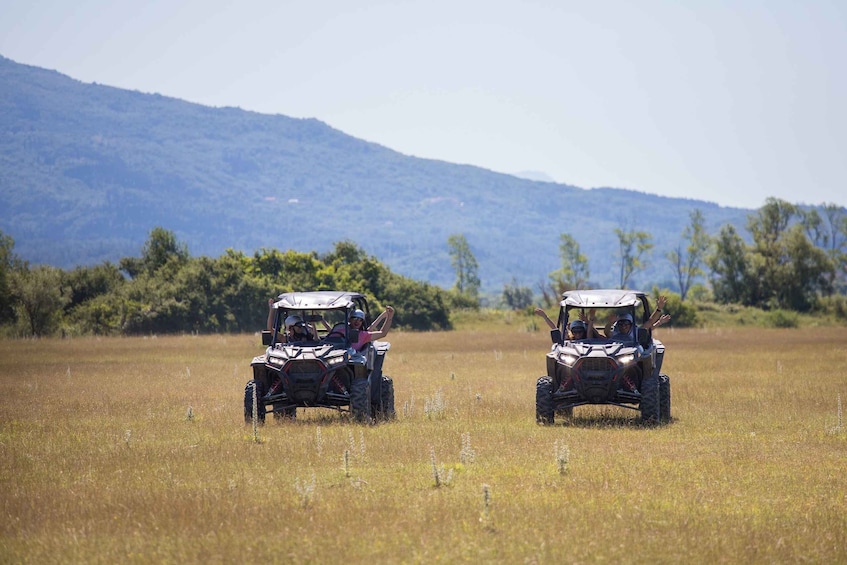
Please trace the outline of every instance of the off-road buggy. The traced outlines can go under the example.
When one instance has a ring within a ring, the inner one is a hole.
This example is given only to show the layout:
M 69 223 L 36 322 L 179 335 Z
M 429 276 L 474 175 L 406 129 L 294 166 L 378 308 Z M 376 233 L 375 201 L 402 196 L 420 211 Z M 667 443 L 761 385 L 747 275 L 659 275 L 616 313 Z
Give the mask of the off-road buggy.
M 273 329 L 262 333 L 262 343 L 267 346 L 265 353 L 252 359 L 253 378 L 247 383 L 244 393 L 244 413 L 246 422 L 251 422 L 254 414 L 254 394 L 256 418 L 263 423 L 268 411 L 278 418 L 296 418 L 297 408 L 317 407 L 333 409 L 350 414 L 358 421 L 368 421 L 395 418 L 393 381 L 381 371 L 390 343 L 381 341 L 370 342 L 358 352 L 354 347 L 359 331 L 350 327 L 349 320 L 354 311 L 361 310 L 365 315 L 363 328 L 372 322 L 366 297 L 354 292 L 318 291 L 280 294 L 273 305 Z M 299 327 L 304 335 L 292 337 L 286 326 L 286 320 Z
M 551 331 L 553 345 L 546 357 L 547 375 L 538 378 L 536 388 L 536 419 L 539 424 L 553 424 L 555 412 L 571 418 L 575 407 L 588 404 L 612 405 L 640 411 L 641 420 L 646 423 L 670 422 L 670 381 L 667 375 L 660 374 L 665 347 L 661 342 L 653 338 L 651 328 L 646 327 L 651 311 L 646 293 L 629 290 L 575 290 L 564 292 L 556 329 Z M 573 339 L 568 330 L 573 321 L 582 318 L 586 320 L 593 316 L 596 332 L 581 339 Z M 633 328 L 626 334 L 616 333 L 613 321 L 629 315 Z

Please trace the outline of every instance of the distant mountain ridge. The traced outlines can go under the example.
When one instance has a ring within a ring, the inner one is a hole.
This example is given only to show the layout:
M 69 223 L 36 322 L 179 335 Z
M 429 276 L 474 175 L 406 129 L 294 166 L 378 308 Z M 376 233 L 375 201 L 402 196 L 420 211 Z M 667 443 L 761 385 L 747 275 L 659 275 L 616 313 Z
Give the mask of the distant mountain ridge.
M 449 288 L 454 279 L 446 244 L 450 234 L 464 233 L 479 263 L 483 288 L 494 292 L 513 279 L 533 287 L 559 266 L 559 235 L 565 231 L 575 237 L 591 261 L 591 279 L 603 287 L 617 284 L 615 227 L 651 232 L 654 244 L 650 268 L 635 277 L 633 285 L 673 280 L 664 254 L 676 245 L 694 207 L 703 211 L 710 233 L 726 222 L 743 227 L 750 210 L 613 188 L 587 190 L 563 184 L 528 180 L 475 167 L 412 157 L 344 134 L 315 119 L 297 119 L 230 108 L 211 108 L 171 98 L 77 81 L 57 72 L 20 64 L 0 56 L 0 230 L 16 239 L 15 252 L 28 261 L 66 267 L 138 255 L 150 230 L 157 225 L 173 231 L 193 255 L 219 256 L 229 247 L 251 254 L 262 247 L 324 252 L 339 240 L 351 240 L 401 274 Z

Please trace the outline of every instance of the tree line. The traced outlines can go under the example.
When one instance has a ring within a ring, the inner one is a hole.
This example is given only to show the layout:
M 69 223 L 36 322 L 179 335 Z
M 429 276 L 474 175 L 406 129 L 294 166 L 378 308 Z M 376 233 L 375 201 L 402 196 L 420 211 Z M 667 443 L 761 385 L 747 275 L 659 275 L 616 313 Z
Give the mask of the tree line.
M 283 292 L 328 289 L 358 291 L 369 296 L 375 310 L 390 304 L 396 308 L 395 325 L 416 330 L 450 329 L 449 312 L 454 309 L 479 307 L 481 302 L 478 263 L 464 234 L 452 234 L 446 242 L 457 282 L 448 290 L 398 275 L 350 241 L 337 242 L 327 254 L 263 248 L 251 255 L 229 249 L 220 258 L 192 257 L 171 231 L 154 227 L 139 256 L 67 271 L 44 265 L 32 267 L 14 254 L 14 240 L 0 231 L 0 327 L 6 335 L 47 335 L 55 333 L 110 335 L 125 334 L 243 332 L 255 331 L 264 325 L 266 299 Z M 806 312 L 827 307 L 835 294 L 837 309 L 845 310 L 843 296 L 847 290 L 847 216 L 844 209 L 832 204 L 807 210 L 779 199 L 768 199 L 763 207 L 748 217 L 746 235 L 727 224 L 715 235 L 708 235 L 701 210 L 693 210 L 675 248 L 665 255 L 675 273 L 669 304 L 676 325 L 692 325 L 697 319 L 690 300 Z M 560 234 L 560 267 L 537 285 L 543 302 L 552 307 L 566 290 L 592 288 L 588 260 L 573 235 Z M 615 262 L 620 288 L 627 288 L 634 276 L 648 264 L 653 246 L 651 235 L 643 230 L 617 228 L 619 244 Z M 517 310 L 530 308 L 537 294 L 513 278 L 496 301 L 502 307 Z
M 807 313 L 825 307 L 831 297 L 847 293 L 847 214 L 843 208 L 833 204 L 807 209 L 770 197 L 758 211 L 748 216 L 746 237 L 730 224 L 724 225 L 714 237 L 706 232 L 704 215 L 699 209 L 693 210 L 676 246 L 663 257 L 672 265 L 675 278 L 672 285 L 678 293 L 677 302 L 685 302 L 693 295 L 700 301 L 745 305 L 768 310 L 780 309 Z M 549 305 L 554 304 L 565 290 L 591 288 L 589 260 L 580 250 L 579 242 L 570 234 L 564 232 L 560 237 L 560 268 L 549 274 L 547 280 L 538 284 L 543 301 Z M 619 244 L 614 266 L 619 274 L 619 288 L 627 288 L 633 276 L 647 265 L 653 246 L 651 234 L 635 229 L 615 229 Z M 510 307 L 523 309 L 532 299 L 532 291 L 514 281 L 504 287 L 502 301 Z
M 395 324 L 411 329 L 449 329 L 450 293 L 435 286 L 398 275 L 350 241 L 337 242 L 331 251 L 323 255 L 263 248 L 251 256 L 231 249 L 218 258 L 193 257 L 171 231 L 156 226 L 151 232 L 138 257 L 123 258 L 116 264 L 111 262 L 65 270 L 43 265 L 31 266 L 14 254 L 12 238 L 0 232 L 0 323 L 6 335 L 37 336 L 56 334 L 131 335 L 165 333 L 212 333 L 249 332 L 263 329 L 267 315 L 267 299 L 284 292 L 326 289 L 340 289 L 365 293 L 376 311 L 389 304 L 396 308 Z

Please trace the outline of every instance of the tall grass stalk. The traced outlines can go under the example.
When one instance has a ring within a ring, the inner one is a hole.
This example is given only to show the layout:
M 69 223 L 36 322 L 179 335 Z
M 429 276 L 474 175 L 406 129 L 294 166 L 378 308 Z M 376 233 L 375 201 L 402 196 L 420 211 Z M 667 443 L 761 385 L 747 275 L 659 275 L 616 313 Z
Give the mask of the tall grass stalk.
M 568 467 L 570 456 L 570 450 L 567 444 L 561 443 L 561 445 L 558 440 L 554 444 L 554 450 L 557 468 L 560 475 L 565 475 L 568 471 Z
M 474 450 L 471 446 L 470 432 L 464 432 L 461 437 L 461 442 L 462 444 L 459 457 L 461 464 L 468 464 L 473 462 L 475 458 L 476 454 Z
M 253 443 L 260 443 L 259 432 L 258 400 L 257 391 L 257 386 L 253 386 L 252 391 L 252 421 Z
M 316 486 L 316 475 L 313 473 L 310 480 L 305 480 L 301 481 L 299 478 L 295 480 L 294 487 L 296 493 L 298 494 L 300 506 L 303 508 L 308 508 L 314 499 Z
M 432 397 L 426 399 L 424 407 L 424 414 L 427 419 L 435 419 L 442 418 L 445 414 L 447 403 L 444 397 L 442 389 L 438 389 Z
M 317 425 L 316 430 L 315 444 L 316 450 L 319 457 L 322 455 L 323 447 L 323 439 L 321 427 Z
M 490 487 L 487 483 L 482 485 L 483 501 L 483 505 L 480 520 L 484 528 L 491 528 L 491 517 L 490 510 L 491 498 Z
M 434 485 L 437 488 L 448 485 L 452 482 L 453 474 L 453 469 L 446 470 L 443 464 L 438 464 L 436 460 L 435 451 L 432 446 L 430 449 L 430 459 Z

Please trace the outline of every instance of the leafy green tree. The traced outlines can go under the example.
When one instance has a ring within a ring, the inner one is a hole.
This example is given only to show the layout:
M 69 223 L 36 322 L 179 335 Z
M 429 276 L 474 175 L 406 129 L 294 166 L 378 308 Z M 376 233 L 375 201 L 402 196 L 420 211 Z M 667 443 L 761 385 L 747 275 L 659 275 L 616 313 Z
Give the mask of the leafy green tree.
M 553 297 L 560 297 L 565 290 L 586 288 L 590 276 L 588 256 L 581 253 L 579 243 L 569 234 L 563 232 L 560 236 L 559 250 L 561 265 L 559 269 L 549 274 L 549 282 Z
M 323 264 L 318 258 L 316 252 L 304 253 L 288 250 L 284 252 L 274 249 L 263 248 L 254 254 L 253 260 L 249 268 L 251 274 L 266 281 L 271 287 L 275 289 L 271 296 L 284 292 L 316 290 L 322 288 L 332 288 L 332 281 L 326 281 L 327 275 L 320 275 Z
M 14 319 L 14 311 L 13 307 L 14 303 L 12 291 L 12 281 L 13 271 L 20 263 L 13 252 L 14 246 L 14 239 L 10 236 L 5 235 L 0 229 L 0 324 L 4 324 Z
M 680 291 L 681 300 L 684 301 L 693 282 L 696 278 L 704 274 L 703 265 L 711 241 L 704 227 L 704 218 L 702 213 L 698 208 L 690 213 L 690 223 L 683 231 L 682 238 L 675 249 L 667 253 L 666 256 L 673 266 L 675 270 Z
M 805 234 L 800 225 L 795 225 L 784 234 L 780 241 L 782 255 L 785 259 L 778 272 L 779 278 L 776 282 L 776 303 L 781 307 L 799 311 L 807 311 L 816 306 L 819 297 L 831 294 L 835 269 L 832 261 L 825 250 L 814 245 Z
M 712 280 L 716 301 L 735 302 L 770 309 L 808 310 L 814 307 L 821 297 L 832 293 L 835 265 L 825 250 L 815 245 L 809 234 L 816 238 L 820 228 L 819 217 L 803 216 L 793 204 L 770 197 L 756 214 L 749 217 L 748 226 L 752 236 L 752 244 L 747 246 L 733 228 L 725 225 L 716 241 L 715 250 L 709 261 L 713 273 Z
M 533 293 L 530 287 L 520 285 L 514 276 L 510 283 L 504 285 L 502 296 L 503 303 L 511 310 L 520 310 L 526 308 L 532 304 L 533 298 Z
M 645 255 L 649 253 L 653 248 L 652 237 L 649 233 L 642 231 L 625 231 L 616 227 L 615 232 L 618 238 L 619 244 L 619 251 L 618 255 L 619 259 L 620 273 L 619 283 L 621 289 L 626 288 L 633 274 L 642 269 L 646 266 L 646 260 Z
M 395 310 L 394 325 L 414 330 L 450 329 L 449 311 L 447 306 L 448 296 L 445 291 L 433 285 L 417 281 L 391 273 L 386 282 L 385 292 L 381 299 L 384 303 L 394 306 Z
M 803 213 L 802 223 L 808 237 L 817 247 L 824 249 L 833 264 L 834 269 L 830 279 L 830 285 L 834 291 L 838 285 L 843 289 L 847 288 L 847 209 L 831 203 L 822 206 L 822 215 L 815 207 Z
M 340 289 L 359 292 L 373 296 L 381 296 L 384 289 L 384 281 L 388 273 L 388 269 L 374 257 L 370 256 L 362 249 L 352 242 L 348 241 L 343 241 L 335 244 L 334 249 L 321 258 L 325 266 L 319 272 L 322 288 L 333 289 Z
M 756 213 L 748 217 L 747 226 L 753 240 L 751 251 L 752 255 L 750 262 L 753 277 L 747 283 L 757 282 L 753 288 L 752 303 L 773 306 L 782 283 L 785 277 L 785 259 L 782 253 L 781 239 L 798 212 L 797 207 L 786 201 L 775 198 L 768 198 L 765 203 Z
M 126 281 L 120 271 L 119 267 L 108 261 L 98 265 L 77 267 L 63 274 L 63 284 L 70 292 L 67 308 L 71 309 L 85 302 L 100 296 L 114 292 L 123 285 Z
M 721 229 L 714 241 L 713 253 L 707 257 L 707 262 L 711 271 L 711 282 L 715 300 L 722 303 L 749 303 L 749 291 L 747 285 L 748 260 L 746 246 L 743 239 L 732 225 L 726 224 Z
M 155 227 L 150 233 L 148 239 L 143 246 L 141 258 L 125 258 L 120 261 L 120 268 L 128 274 L 133 279 L 143 273 L 150 275 L 156 273 L 171 264 L 171 271 L 174 272 L 189 259 L 188 247 L 183 243 L 178 242 L 174 233 L 161 227 Z
M 478 276 L 478 263 L 467 241 L 466 237 L 462 234 L 455 234 L 448 237 L 448 247 L 452 266 L 456 273 L 456 282 L 454 286 L 455 293 L 471 305 L 478 305 L 479 297 L 480 280 Z
M 72 333 L 100 335 L 121 335 L 123 327 L 122 322 L 125 308 L 124 299 L 119 291 L 95 296 L 71 309 L 66 315 L 65 319 Z
M 25 266 L 13 272 L 12 281 L 13 292 L 16 298 L 17 318 L 23 325 L 23 330 L 27 335 L 36 336 L 43 336 L 51 334 L 60 325 L 62 310 L 68 299 L 67 293 L 63 293 L 62 284 L 62 273 L 60 269 L 47 266 L 37 266 L 33 268 Z
M 811 233 L 816 238 L 821 225 L 820 216 L 804 215 L 800 209 L 784 200 L 769 198 L 756 214 L 749 217 L 748 224 L 753 240 L 750 264 L 752 268 L 747 281 L 754 293 L 750 302 L 754 305 L 770 308 L 783 308 L 805 311 L 815 305 L 820 294 L 831 294 L 835 271 L 835 265 L 824 250 L 816 246 L 807 234 Z

